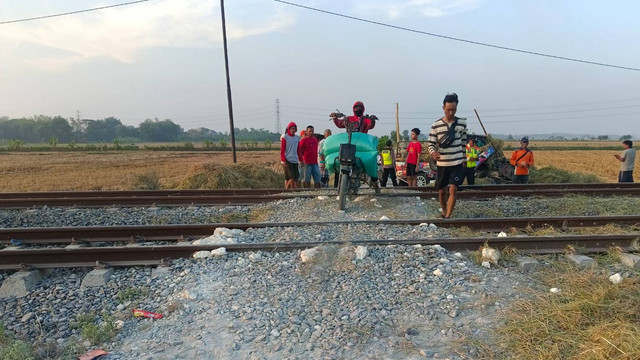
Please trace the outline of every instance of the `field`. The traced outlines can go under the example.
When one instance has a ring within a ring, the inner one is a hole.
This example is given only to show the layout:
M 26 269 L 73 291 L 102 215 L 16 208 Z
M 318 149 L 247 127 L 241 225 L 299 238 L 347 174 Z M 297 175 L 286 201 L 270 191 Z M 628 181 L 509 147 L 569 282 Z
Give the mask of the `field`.
M 589 140 L 581 141 L 562 141 L 540 140 L 530 140 L 529 146 L 531 149 L 556 148 L 567 148 L 571 149 L 576 148 L 609 148 L 622 149 L 621 141 L 587 141 Z M 504 143 L 505 147 L 513 148 L 520 147 L 519 141 L 505 141 Z
M 614 158 L 613 154 L 618 154 L 622 151 L 600 150 L 593 150 L 579 151 L 575 150 L 559 151 L 554 150 L 550 151 L 538 150 L 533 149 L 535 162 L 535 167 L 541 167 L 552 166 L 575 173 L 594 174 L 598 176 L 603 182 L 617 182 L 620 166 L 620 162 Z M 510 156 L 511 154 L 504 154 Z
M 162 188 L 174 188 L 200 167 L 205 164 L 232 164 L 232 152 L 170 152 L 148 151 L 89 153 L 71 152 L 57 153 L 53 152 L 41 153 L 0 153 L 0 191 L 54 191 L 77 190 L 130 190 L 135 188 L 137 177 L 147 174 L 155 173 Z M 279 151 L 252 151 L 248 152 L 238 152 L 238 163 L 272 168 L 275 172 L 282 172 L 279 157 Z
M 97 153 L 67 152 L 48 152 L 32 153 L 10 152 L 0 153 L 0 191 L 52 191 L 75 190 L 130 190 L 136 188 L 141 176 L 152 174 L 157 177 L 160 188 L 167 189 L 175 188 L 205 164 L 232 164 L 232 152 L 196 152 L 146 151 L 142 150 L 122 152 L 113 151 Z M 534 142 L 530 145 L 534 152 L 537 167 L 552 166 L 572 172 L 591 174 L 596 174 L 603 182 L 616 182 L 620 163 L 612 156 L 621 152 L 616 150 L 536 150 L 536 144 L 542 148 L 546 147 L 549 143 L 572 145 L 567 147 L 572 148 L 583 142 Z M 279 150 L 269 151 L 238 151 L 238 163 L 268 168 L 281 175 L 282 171 L 279 160 Z M 613 142 L 596 142 L 588 144 L 606 144 L 613 147 Z M 509 158 L 511 151 L 505 151 Z

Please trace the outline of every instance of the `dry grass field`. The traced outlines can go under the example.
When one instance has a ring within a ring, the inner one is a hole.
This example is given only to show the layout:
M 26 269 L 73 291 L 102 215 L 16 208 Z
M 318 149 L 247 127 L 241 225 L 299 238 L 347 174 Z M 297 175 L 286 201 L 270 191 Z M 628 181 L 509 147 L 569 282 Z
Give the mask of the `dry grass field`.
M 620 166 L 620 162 L 614 158 L 614 154 L 620 154 L 622 151 L 600 150 L 593 150 L 579 151 L 575 150 L 559 151 L 552 151 L 536 150 L 533 148 L 535 163 L 534 167 L 541 167 L 552 166 L 575 173 L 591 174 L 595 174 L 604 182 L 617 182 Z M 637 159 L 636 168 L 640 168 L 639 159 Z M 510 153 L 504 155 L 511 157 Z
M 232 164 L 232 152 L 175 152 L 153 151 L 129 151 L 125 152 L 91 153 L 70 152 L 24 153 L 0 153 L 0 191 L 55 191 L 78 190 L 130 190 L 136 187 L 137 177 L 154 172 L 158 177 L 161 188 L 168 189 L 175 188 L 192 174 L 195 169 L 200 168 L 205 164 Z M 282 174 L 279 157 L 279 151 L 250 151 L 246 152 L 238 152 L 238 163 L 268 167 Z
M 552 147 L 555 148 L 578 148 L 585 147 L 589 148 L 610 147 L 619 147 L 622 151 L 622 141 L 615 140 L 615 141 L 564 141 L 538 140 L 530 140 L 529 147 L 533 149 L 538 148 Z M 504 144 L 505 147 L 520 147 L 519 141 L 505 141 Z
M 124 151 L 99 153 L 63 152 L 20 153 L 0 153 L 0 191 L 53 191 L 76 190 L 131 190 L 137 187 L 140 175 L 153 174 L 157 176 L 159 187 L 165 189 L 177 188 L 208 164 L 232 164 L 231 152 L 180 152 L 158 151 Z M 596 174 L 603 182 L 616 182 L 620 163 L 612 156 L 620 152 L 609 150 L 587 150 L 583 151 L 571 150 L 562 151 L 556 150 L 535 150 L 535 141 L 531 146 L 534 152 L 537 167 L 552 166 L 575 173 Z M 238 151 L 238 163 L 268 168 L 282 175 L 278 150 L 271 151 Z M 576 142 L 566 142 L 575 146 Z M 511 156 L 508 150 L 506 155 Z

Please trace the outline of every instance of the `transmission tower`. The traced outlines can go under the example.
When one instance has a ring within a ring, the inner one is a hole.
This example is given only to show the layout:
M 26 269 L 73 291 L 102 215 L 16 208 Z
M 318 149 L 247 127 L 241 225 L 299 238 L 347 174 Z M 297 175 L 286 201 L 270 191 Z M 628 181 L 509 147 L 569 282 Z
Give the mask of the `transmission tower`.
M 280 112 L 280 104 L 279 99 L 277 99 L 275 100 L 276 108 L 276 124 L 275 129 L 277 134 L 280 134 L 281 132 Z

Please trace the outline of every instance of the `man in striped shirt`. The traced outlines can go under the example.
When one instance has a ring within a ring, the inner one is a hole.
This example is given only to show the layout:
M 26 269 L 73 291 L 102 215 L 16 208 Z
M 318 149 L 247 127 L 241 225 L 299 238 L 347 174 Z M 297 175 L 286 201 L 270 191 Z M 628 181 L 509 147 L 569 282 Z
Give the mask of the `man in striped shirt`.
M 442 210 L 442 218 L 449 218 L 454 210 L 456 201 L 457 187 L 462 183 L 463 164 L 466 159 L 465 150 L 467 139 L 467 134 L 466 121 L 455 116 L 457 110 L 458 100 L 457 94 L 453 93 L 445 96 L 443 103 L 444 117 L 434 122 L 431 128 L 428 141 L 428 150 L 432 158 L 437 161 L 437 174 L 436 187 L 439 193 L 439 200 Z

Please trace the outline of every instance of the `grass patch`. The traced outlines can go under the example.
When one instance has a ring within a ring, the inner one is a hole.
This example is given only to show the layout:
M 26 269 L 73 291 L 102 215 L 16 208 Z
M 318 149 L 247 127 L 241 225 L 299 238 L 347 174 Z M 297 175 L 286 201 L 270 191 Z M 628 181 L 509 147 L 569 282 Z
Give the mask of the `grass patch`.
M 148 294 L 148 289 L 144 288 L 131 287 L 126 289 L 121 290 L 117 293 L 116 298 L 118 303 L 122 304 L 129 301 L 133 302 L 140 299 L 145 298 Z
M 529 183 L 598 183 L 602 182 L 597 175 L 591 174 L 574 173 L 552 166 L 546 166 L 548 167 L 534 168 L 530 171 Z
M 606 276 L 594 269 L 579 269 L 569 263 L 556 263 L 553 267 L 541 270 L 538 277 L 542 285 L 541 289 L 524 289 L 528 294 L 527 298 L 516 302 L 507 310 L 505 322 L 493 332 L 499 341 L 497 345 L 487 345 L 483 347 L 484 357 L 492 359 L 573 359 L 577 360 L 616 359 L 640 359 L 640 287 L 637 279 L 625 279 L 620 283 L 615 285 L 609 282 Z M 545 290 L 552 287 L 561 288 L 561 293 L 553 294 Z
M 83 339 L 84 339 L 95 345 L 103 343 L 112 338 L 117 332 L 115 321 L 116 321 L 115 317 L 105 312 L 103 312 L 99 317 L 92 313 L 91 314 L 77 315 L 76 320 L 72 327 L 79 329 Z
M 157 190 L 161 188 L 160 181 L 160 177 L 156 171 L 152 170 L 135 176 L 134 189 L 137 190 Z
M 229 212 L 231 213 L 226 213 L 221 215 L 220 218 L 220 222 L 223 223 L 245 223 L 250 221 L 251 217 L 249 213 L 239 212 L 241 213 L 235 212 Z
M 0 323 L 0 359 L 5 360 L 35 360 L 35 357 L 33 349 L 29 344 L 23 341 L 15 339 L 11 336 L 7 335 L 4 327 L 4 324 Z
M 251 164 L 244 164 L 224 165 L 213 163 L 205 163 L 194 167 L 190 174 L 178 186 L 179 189 L 222 189 L 261 188 L 282 188 L 284 179 L 281 174 L 277 173 L 271 169 Z

